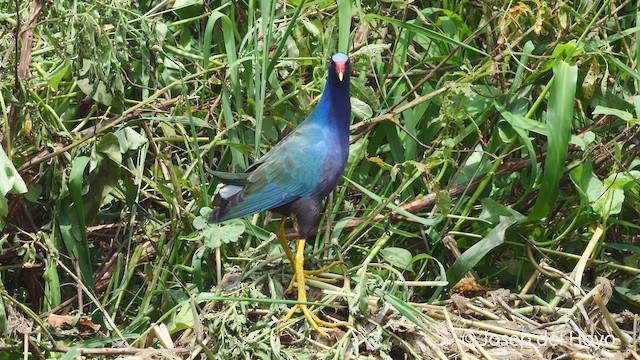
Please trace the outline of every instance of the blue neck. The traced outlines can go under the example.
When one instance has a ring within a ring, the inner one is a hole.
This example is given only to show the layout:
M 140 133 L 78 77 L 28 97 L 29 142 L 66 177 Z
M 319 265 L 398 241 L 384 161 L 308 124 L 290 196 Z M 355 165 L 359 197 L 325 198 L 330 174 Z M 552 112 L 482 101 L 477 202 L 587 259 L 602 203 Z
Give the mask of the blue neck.
M 325 122 L 326 125 L 336 130 L 341 138 L 344 137 L 348 142 L 350 119 L 350 113 L 349 76 L 348 71 L 341 82 L 334 70 L 330 68 L 328 77 L 320 100 L 313 112 L 312 116 L 317 121 Z

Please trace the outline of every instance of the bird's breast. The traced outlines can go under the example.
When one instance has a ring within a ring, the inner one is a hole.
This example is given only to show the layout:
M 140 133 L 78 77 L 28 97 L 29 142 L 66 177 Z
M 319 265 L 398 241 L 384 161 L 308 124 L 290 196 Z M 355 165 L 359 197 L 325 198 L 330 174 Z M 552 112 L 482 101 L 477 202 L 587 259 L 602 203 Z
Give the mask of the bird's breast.
M 320 172 L 320 178 L 316 186 L 312 192 L 312 196 L 321 199 L 327 196 L 336 186 L 345 168 L 348 156 L 348 139 L 345 145 L 341 143 L 340 139 L 329 134 L 330 139 L 326 139 L 326 150 L 322 165 L 319 170 Z

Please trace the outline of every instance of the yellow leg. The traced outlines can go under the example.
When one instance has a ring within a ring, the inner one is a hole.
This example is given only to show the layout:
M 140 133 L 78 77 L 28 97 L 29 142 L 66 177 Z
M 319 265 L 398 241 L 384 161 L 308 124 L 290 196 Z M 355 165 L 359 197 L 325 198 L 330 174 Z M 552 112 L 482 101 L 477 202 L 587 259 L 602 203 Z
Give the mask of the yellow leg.
M 282 322 L 286 322 L 290 320 L 293 315 L 298 309 L 302 311 L 309 324 L 319 333 L 324 336 L 328 336 L 326 332 L 321 329 L 319 325 L 324 327 L 333 328 L 343 326 L 350 326 L 347 322 L 342 321 L 335 323 L 330 323 L 323 320 L 311 312 L 311 311 L 306 304 L 296 304 L 282 320 Z M 300 239 L 296 241 L 296 249 L 295 260 L 293 263 L 295 280 L 298 284 L 298 302 L 307 302 L 306 292 L 304 278 L 305 280 L 304 263 L 304 251 L 305 239 Z
M 276 232 L 276 237 L 278 241 L 281 245 L 287 257 L 292 265 L 295 263 L 295 257 L 293 253 L 289 247 L 286 240 L 285 231 L 285 223 L 286 217 L 283 216 Z M 307 271 L 304 272 L 305 278 L 307 278 L 327 283 L 334 283 L 338 281 L 335 279 L 330 279 L 318 277 L 316 276 L 322 273 L 326 272 L 330 269 L 342 263 L 338 261 L 335 261 L 330 264 L 317 270 Z M 296 280 L 295 272 L 287 288 L 284 293 L 286 294 L 292 291 L 294 284 Z
M 286 218 L 287 217 L 283 216 L 276 232 L 276 237 L 286 254 L 291 264 L 294 264 L 295 260 L 295 257 L 288 244 L 286 240 L 285 231 L 285 224 Z

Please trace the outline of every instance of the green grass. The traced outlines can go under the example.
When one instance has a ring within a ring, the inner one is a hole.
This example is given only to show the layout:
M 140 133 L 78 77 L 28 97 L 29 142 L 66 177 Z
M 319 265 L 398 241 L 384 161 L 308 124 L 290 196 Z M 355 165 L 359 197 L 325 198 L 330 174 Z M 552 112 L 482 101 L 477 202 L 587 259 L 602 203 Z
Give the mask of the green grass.
M 552 289 L 570 291 L 546 265 L 581 281 L 587 292 L 597 288 L 596 276 L 615 279 L 608 310 L 638 312 L 638 224 L 640 204 L 640 162 L 638 154 L 640 9 L 632 2 L 437 2 L 308 1 L 278 2 L 77 2 L 77 6 L 58 0 L 45 4 L 34 23 L 32 47 L 15 42 L 16 26 L 28 22 L 29 2 L 0 3 L 0 122 L 4 152 L 0 154 L 0 267 L 2 360 L 21 356 L 26 344 L 14 321 L 23 318 L 33 321 L 29 348 L 32 358 L 72 358 L 75 352 L 110 357 L 105 348 L 163 347 L 161 323 L 181 352 L 220 358 L 342 358 L 347 354 L 370 358 L 425 355 L 413 337 L 423 339 L 431 357 L 454 356 L 440 349 L 426 304 L 445 304 L 457 280 L 471 276 L 489 289 L 508 288 L 512 294 L 535 295 L 541 307 L 572 308 L 576 303 L 558 298 Z M 353 113 L 351 155 L 342 182 L 326 203 L 319 230 L 308 250 L 307 270 L 340 260 L 333 270 L 336 284 L 310 283 L 310 300 L 321 302 L 321 316 L 348 320 L 354 327 L 331 331 L 329 339 L 320 339 L 299 316 L 285 325 L 278 321 L 292 304 L 284 293 L 292 272 L 273 233 L 278 223 L 264 214 L 213 226 L 204 223 L 217 183 L 210 183 L 206 170 L 243 171 L 304 119 L 322 94 L 328 57 L 336 51 L 349 51 L 353 65 L 351 88 Z M 62 326 L 45 325 L 49 313 L 76 319 Z M 101 327 L 98 333 L 77 320 L 82 315 Z M 20 64 L 21 51 L 32 55 L 29 64 Z M 18 76 L 19 66 L 26 66 L 26 76 Z

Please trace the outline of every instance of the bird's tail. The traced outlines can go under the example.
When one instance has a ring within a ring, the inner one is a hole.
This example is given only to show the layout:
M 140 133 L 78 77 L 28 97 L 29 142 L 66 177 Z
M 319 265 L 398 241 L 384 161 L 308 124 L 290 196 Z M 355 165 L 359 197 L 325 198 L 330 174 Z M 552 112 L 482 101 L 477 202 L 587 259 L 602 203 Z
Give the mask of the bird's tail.
M 229 184 L 221 187 L 214 197 L 212 204 L 214 206 L 219 207 L 208 214 L 208 223 L 216 223 L 227 219 L 225 216 L 230 208 L 242 199 L 241 192 L 243 188 L 242 186 Z

